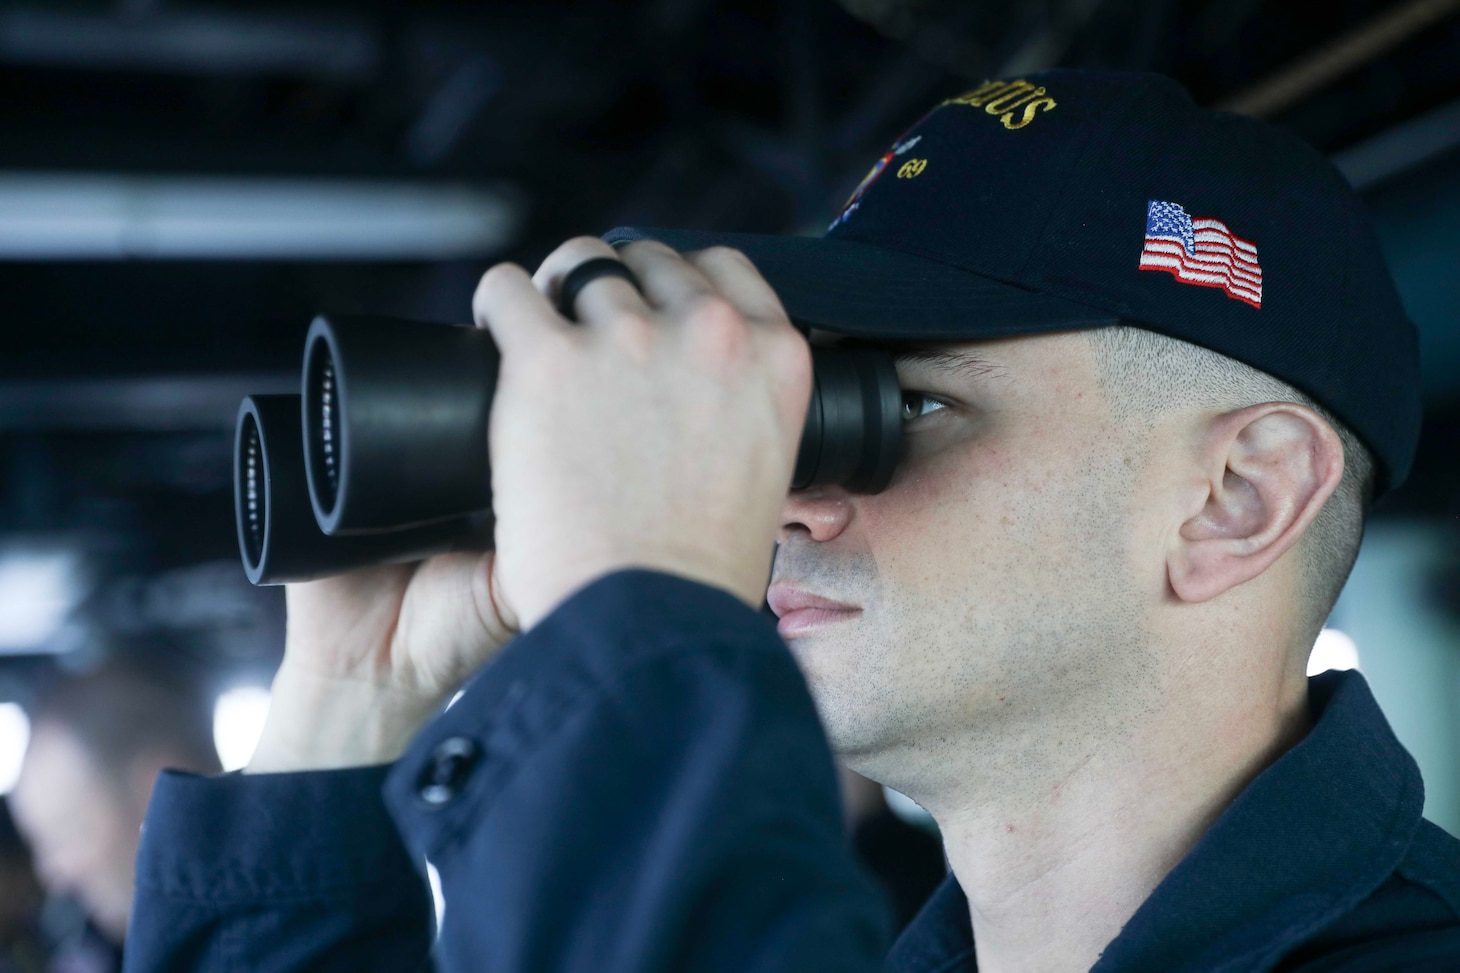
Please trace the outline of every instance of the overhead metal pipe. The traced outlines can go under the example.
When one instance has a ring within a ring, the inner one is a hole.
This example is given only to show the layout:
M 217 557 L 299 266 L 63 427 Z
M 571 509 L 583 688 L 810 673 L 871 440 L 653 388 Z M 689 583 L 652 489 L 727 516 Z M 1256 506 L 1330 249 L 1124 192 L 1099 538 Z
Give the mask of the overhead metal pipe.
M 1277 115 L 1344 75 L 1370 61 L 1427 27 L 1460 10 L 1460 0 L 1409 0 L 1354 28 L 1285 69 L 1213 105 L 1217 109 L 1263 118 Z

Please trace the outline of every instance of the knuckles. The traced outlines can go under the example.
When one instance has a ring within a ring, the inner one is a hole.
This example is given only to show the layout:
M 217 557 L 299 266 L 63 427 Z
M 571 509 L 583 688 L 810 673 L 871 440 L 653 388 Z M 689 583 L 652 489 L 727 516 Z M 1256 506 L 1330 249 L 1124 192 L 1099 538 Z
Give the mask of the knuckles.
M 742 330 L 746 327 L 745 317 L 729 300 L 719 294 L 703 294 L 694 299 L 685 312 L 687 326 L 702 329 Z
M 530 344 L 538 367 L 552 374 L 548 381 L 570 383 L 579 358 L 598 342 L 591 335 L 607 337 L 627 361 L 651 367 L 677 354 L 670 350 L 677 344 L 688 357 L 681 363 L 716 381 L 727 380 L 733 385 L 758 370 L 782 390 L 786 402 L 795 401 L 803 408 L 811 383 L 811 358 L 808 344 L 780 310 L 769 319 L 752 320 L 731 298 L 709 289 L 673 309 L 620 308 L 591 328 L 547 329 Z M 596 237 L 582 236 L 563 242 L 542 264 L 533 280 L 541 290 L 585 260 L 615 254 L 616 250 Z M 518 286 L 526 271 L 513 263 L 493 265 L 481 278 L 472 303 L 479 317 L 512 287 Z M 750 259 L 740 250 L 727 246 L 715 246 L 683 255 L 688 264 L 711 268 L 714 276 L 758 273 Z M 680 260 L 678 253 L 659 241 L 643 240 L 618 248 L 617 255 L 634 264 L 658 265 L 658 258 L 668 255 Z
M 754 270 L 754 265 L 742 251 L 727 245 L 716 245 L 694 252 L 693 257 L 695 262 L 711 266 L 732 266 Z
M 677 252 L 662 242 L 651 239 L 644 239 L 625 244 L 618 248 L 618 253 L 625 257 L 648 254 L 677 256 Z
M 614 318 L 605 324 L 606 331 L 611 334 L 616 344 L 631 360 L 641 364 L 648 362 L 652 356 L 657 339 L 657 329 L 654 321 L 647 315 L 630 310 L 622 310 L 615 314 Z
M 495 265 L 488 269 L 479 280 L 472 299 L 472 307 L 479 320 L 484 317 L 487 307 L 514 282 L 523 280 L 527 275 L 525 269 L 515 263 L 504 262 Z
M 519 279 L 527 273 L 521 266 L 511 262 L 503 262 L 495 265 L 488 269 L 479 280 L 477 290 L 478 294 L 488 294 L 500 289 L 508 279 Z
M 697 298 L 684 312 L 684 326 L 692 346 L 709 356 L 713 361 L 728 363 L 743 356 L 750 342 L 750 327 L 744 315 L 726 298 L 712 293 Z
M 800 334 L 788 326 L 784 329 L 777 331 L 773 338 L 772 354 L 778 382 L 798 408 L 803 409 L 810 395 L 813 378 L 813 368 L 810 346 Z

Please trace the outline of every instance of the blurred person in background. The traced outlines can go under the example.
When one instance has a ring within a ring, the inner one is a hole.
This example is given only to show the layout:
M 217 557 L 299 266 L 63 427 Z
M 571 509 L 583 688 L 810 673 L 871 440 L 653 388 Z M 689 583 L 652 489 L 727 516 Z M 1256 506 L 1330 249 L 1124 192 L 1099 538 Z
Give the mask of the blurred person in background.
M 211 714 L 204 697 L 185 682 L 135 663 L 114 659 L 89 674 L 64 677 L 43 691 L 32 712 L 32 734 L 19 780 L 10 798 L 17 827 L 30 845 L 41 882 L 51 896 L 75 897 L 93 928 L 84 931 L 74 951 L 97 957 L 72 969 L 104 970 L 117 968 L 134 890 L 134 865 L 143 820 L 156 776 L 165 766 L 215 774 L 221 769 L 212 741 Z
M 33 869 L 30 853 L 17 831 L 7 805 L 0 801 L 0 973 L 41 973 L 45 968 L 45 951 L 40 934 L 40 917 L 43 895 Z

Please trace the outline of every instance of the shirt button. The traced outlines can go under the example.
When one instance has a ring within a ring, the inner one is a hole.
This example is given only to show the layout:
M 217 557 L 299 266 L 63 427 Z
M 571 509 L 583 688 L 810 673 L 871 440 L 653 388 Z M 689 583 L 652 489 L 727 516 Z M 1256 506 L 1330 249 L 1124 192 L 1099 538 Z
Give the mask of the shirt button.
M 447 738 L 435 747 L 417 782 L 418 796 L 423 803 L 432 808 L 444 806 L 458 796 L 480 757 L 480 748 L 474 740 L 460 736 Z

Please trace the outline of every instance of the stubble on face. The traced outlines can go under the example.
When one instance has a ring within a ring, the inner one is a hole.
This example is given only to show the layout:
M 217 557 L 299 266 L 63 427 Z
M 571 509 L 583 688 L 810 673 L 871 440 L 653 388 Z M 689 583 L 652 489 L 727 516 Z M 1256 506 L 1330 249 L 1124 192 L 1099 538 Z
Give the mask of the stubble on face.
M 1140 461 L 1112 427 L 1084 341 L 1070 334 L 945 347 L 975 352 L 998 364 L 997 373 L 968 377 L 968 389 L 906 369 L 903 381 L 950 398 L 950 409 L 921 429 L 909 431 L 909 452 L 888 491 L 854 499 L 847 528 L 832 541 L 816 542 L 804 531 L 784 531 L 774 577 L 863 608 L 860 614 L 789 643 L 805 674 L 834 746 L 852 767 L 926 803 L 993 782 L 1019 781 L 1032 789 L 1055 787 L 1080 755 L 1110 740 L 1154 705 L 1154 663 L 1139 607 L 1153 580 L 1132 570 L 1129 545 Z

